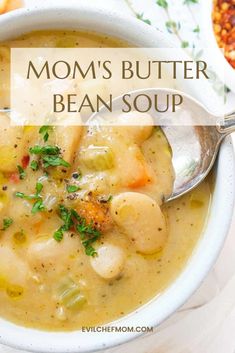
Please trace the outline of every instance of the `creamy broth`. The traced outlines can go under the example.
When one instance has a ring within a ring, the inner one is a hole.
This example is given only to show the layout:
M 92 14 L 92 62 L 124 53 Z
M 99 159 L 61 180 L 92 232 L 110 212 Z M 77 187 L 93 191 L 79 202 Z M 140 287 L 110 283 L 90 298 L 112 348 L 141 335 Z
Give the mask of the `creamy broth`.
M 0 316 L 22 325 L 49 330 L 74 330 L 83 326 L 107 323 L 129 313 L 165 290 L 180 273 L 194 250 L 205 224 L 210 204 L 211 189 L 209 180 L 205 181 L 194 191 L 176 201 L 162 205 L 163 196 L 171 192 L 174 176 L 171 163 L 171 152 L 164 136 L 160 130 L 152 125 L 127 127 L 107 127 L 86 129 L 81 127 L 53 128 L 23 127 L 10 127 L 7 116 L 1 115 L 0 136 L 0 223 L 1 227 L 0 250 Z M 0 52 L 0 83 L 0 106 L 9 106 L 8 88 L 9 62 L 7 47 L 74 47 L 117 47 L 126 45 L 116 40 L 89 33 L 53 31 L 33 33 L 16 40 L 4 43 L 5 49 Z M 59 166 L 51 166 L 53 162 L 64 164 Z M 44 146 L 51 146 L 46 151 Z M 92 241 L 83 243 L 93 237 Z

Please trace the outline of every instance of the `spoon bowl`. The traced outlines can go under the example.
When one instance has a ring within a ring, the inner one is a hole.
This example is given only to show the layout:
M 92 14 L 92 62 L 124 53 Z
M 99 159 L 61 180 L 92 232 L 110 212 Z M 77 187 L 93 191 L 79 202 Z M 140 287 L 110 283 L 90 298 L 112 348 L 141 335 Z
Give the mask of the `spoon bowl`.
M 160 106 L 162 113 L 151 108 L 149 112 L 154 120 L 154 124 L 160 126 L 170 146 L 172 153 L 172 160 L 175 176 L 172 194 L 164 196 L 164 201 L 167 202 L 177 198 L 190 191 L 203 181 L 210 171 L 214 164 L 222 141 L 226 136 L 235 130 L 235 114 L 231 114 L 225 117 L 218 117 L 209 112 L 203 105 L 190 96 L 180 91 L 169 89 L 157 89 L 150 88 L 130 92 L 129 94 L 134 99 L 142 94 L 147 95 L 151 98 L 158 96 L 158 101 L 163 102 Z M 166 98 L 170 94 L 177 94 L 182 96 L 183 102 L 176 112 L 165 112 Z M 94 113 L 89 119 L 88 124 L 98 121 L 103 121 L 110 118 L 110 111 L 109 114 L 104 106 L 98 113 Z M 121 113 L 123 104 L 122 96 L 113 99 L 113 108 L 114 116 Z M 145 111 L 145 103 L 143 100 L 141 108 Z

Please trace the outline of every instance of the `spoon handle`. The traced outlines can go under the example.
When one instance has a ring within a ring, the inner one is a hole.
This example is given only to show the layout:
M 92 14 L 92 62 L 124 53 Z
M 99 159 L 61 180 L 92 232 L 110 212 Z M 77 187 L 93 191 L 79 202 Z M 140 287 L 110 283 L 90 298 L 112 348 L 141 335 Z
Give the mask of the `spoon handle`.
M 225 135 L 225 136 L 233 132 L 235 132 L 235 112 L 224 117 L 222 121 L 220 120 L 217 125 L 217 131 L 223 135 Z
M 5 109 L 0 109 L 0 113 L 9 113 L 12 111 L 8 108 L 3 108 Z

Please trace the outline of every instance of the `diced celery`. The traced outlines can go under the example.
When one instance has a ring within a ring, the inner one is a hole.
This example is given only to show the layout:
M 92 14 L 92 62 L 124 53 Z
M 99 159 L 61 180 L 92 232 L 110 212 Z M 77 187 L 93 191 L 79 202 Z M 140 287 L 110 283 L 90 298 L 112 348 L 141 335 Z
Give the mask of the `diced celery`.
M 14 233 L 13 238 L 14 242 L 18 245 L 21 245 L 25 243 L 27 239 L 26 235 L 22 229 L 21 231 Z
M 86 302 L 86 299 L 84 295 L 82 294 L 76 294 L 78 295 L 74 296 L 67 302 L 66 307 L 69 309 L 73 310 L 77 310 L 81 309 Z
M 87 168 L 99 171 L 105 170 L 113 168 L 114 164 L 114 157 L 112 151 L 109 147 L 105 146 L 90 146 L 89 148 L 85 149 L 81 152 L 81 159 L 83 163 Z
M 22 287 L 18 285 L 14 285 L 10 284 L 8 285 L 7 286 L 6 291 L 8 296 L 13 299 L 17 299 L 18 298 L 22 295 L 24 290 L 23 287 Z
M 80 290 L 76 287 L 78 286 L 74 285 L 71 287 L 64 288 L 66 289 L 61 293 L 59 297 L 61 302 L 66 305 L 67 305 L 68 302 L 75 296 L 80 293 Z
M 72 280 L 68 277 L 58 288 L 58 299 L 60 303 L 70 310 L 76 310 L 74 311 L 81 309 L 84 304 L 86 303 L 86 299 L 84 295 L 80 293 L 80 289 L 78 285 Z
M 1 275 L 0 276 L 0 290 L 6 291 L 6 293 L 10 298 L 15 299 L 19 298 L 23 293 L 24 291 L 23 287 L 21 287 L 21 286 L 9 283 L 5 276 Z
M 57 289 L 58 296 L 59 300 L 64 294 L 67 290 L 69 288 L 73 287 L 75 284 L 73 280 L 69 278 L 65 278 L 60 284 Z
M 199 208 L 203 207 L 204 203 L 203 201 L 199 200 L 191 200 L 190 203 L 190 207 L 193 209 Z

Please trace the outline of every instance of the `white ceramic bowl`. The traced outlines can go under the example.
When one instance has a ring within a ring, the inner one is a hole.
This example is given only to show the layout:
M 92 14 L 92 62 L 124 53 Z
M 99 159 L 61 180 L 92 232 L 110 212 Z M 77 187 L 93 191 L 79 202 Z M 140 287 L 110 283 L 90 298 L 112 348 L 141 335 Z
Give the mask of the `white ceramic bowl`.
M 234 184 L 235 178 L 233 149 L 229 137 L 222 145 L 216 170 L 216 181 L 208 223 L 200 240 L 190 260 L 182 273 L 163 294 L 154 298 L 149 302 L 134 312 L 111 324 L 114 326 L 154 326 L 158 325 L 181 306 L 190 296 L 194 292 L 208 272 L 218 255 L 228 231 L 232 215 L 234 196 Z M 21 10 L 0 17 L 0 41 L 13 37 L 32 30 L 55 28 L 82 29 L 93 30 L 123 39 L 136 46 L 149 47 L 166 47 L 170 45 L 167 38 L 161 33 L 150 26 L 129 17 L 121 17 L 115 13 L 99 10 L 95 10 L 88 6 L 77 9 L 68 7 L 49 9 Z M 62 353 L 71 352 L 88 352 L 108 348 L 112 346 L 121 344 L 136 337 L 140 333 L 85 333 L 78 331 L 65 333 L 47 332 L 20 327 L 0 318 L 0 342 L 4 344 L 29 351 Z

